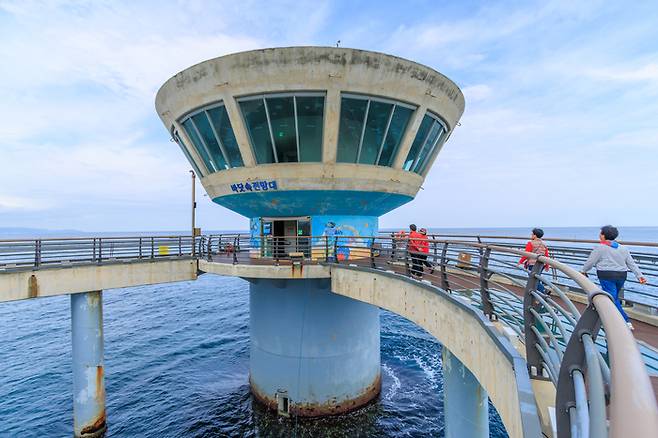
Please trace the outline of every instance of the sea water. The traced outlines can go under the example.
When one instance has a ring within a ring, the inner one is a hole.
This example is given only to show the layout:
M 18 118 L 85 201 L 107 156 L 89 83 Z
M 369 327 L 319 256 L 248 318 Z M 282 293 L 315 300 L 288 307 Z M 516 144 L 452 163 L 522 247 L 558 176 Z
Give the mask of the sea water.
M 341 437 L 371 436 L 412 437 L 444 435 L 441 345 L 418 326 L 390 312 L 381 311 L 382 392 L 376 401 L 352 413 L 320 419 L 285 419 L 263 409 L 250 395 L 248 382 L 249 344 L 248 283 L 241 279 L 206 274 L 193 281 L 104 291 L 103 295 L 108 437 L 324 436 Z M 0 437 L 72 437 L 72 399 L 70 301 L 68 295 L 0 304 Z M 452 229 L 439 232 L 522 235 L 522 229 L 460 230 Z M 490 436 L 507 437 L 495 408 L 490 405 Z M 648 227 L 642 231 L 634 230 L 632 239 L 622 234 L 628 240 L 656 240 L 658 228 Z M 562 229 L 560 237 L 587 238 L 593 229 Z

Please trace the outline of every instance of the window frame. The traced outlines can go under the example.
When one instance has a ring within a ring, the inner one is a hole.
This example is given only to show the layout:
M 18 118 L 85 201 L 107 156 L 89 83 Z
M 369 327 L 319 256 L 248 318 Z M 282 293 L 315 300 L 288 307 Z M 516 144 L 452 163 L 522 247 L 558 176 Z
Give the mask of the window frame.
M 176 120 L 184 129 L 183 123 L 189 119 L 206 152 L 212 165 L 215 169 L 212 173 L 239 167 L 244 167 L 244 160 L 238 146 L 238 150 L 240 153 L 240 157 L 243 164 L 242 166 L 233 166 L 220 136 L 218 130 L 208 112 L 213 109 L 223 107 L 227 114 L 226 106 L 223 100 L 220 100 L 207 105 L 203 105 L 185 113 Z M 218 166 L 209 150 L 204 138 L 203 138 L 193 117 L 202 113 L 204 113 L 219 146 L 220 152 L 227 166 L 225 169 Z M 233 131 L 233 136 L 236 137 L 231 123 L 231 131 Z
M 445 141 L 449 135 L 449 130 L 446 122 L 438 115 L 428 110 L 427 110 L 423 117 L 428 116 L 440 125 L 443 130 L 443 133 L 439 134 L 429 149 L 423 161 L 418 169 L 415 167 L 419 166 L 419 160 L 430 136 L 432 132 L 432 126 L 431 126 L 422 143 L 421 147 L 408 171 L 419 174 L 423 173 L 427 165 L 428 161 L 434 153 L 436 147 L 440 141 L 446 142 Z
M 183 140 L 180 135 L 176 126 L 172 124 L 170 131 L 172 141 L 176 143 L 180 148 L 192 166 L 197 175 L 201 178 L 205 177 L 204 176 L 200 169 L 192 157 Z
M 324 136 L 327 95 L 327 91 L 291 91 L 253 94 L 235 97 L 244 127 L 247 132 L 251 149 L 257 162 L 257 157 L 253 139 L 244 114 L 240 105 L 241 102 L 245 102 L 257 100 L 261 100 L 265 109 L 266 117 L 272 150 L 273 151 L 274 163 L 257 163 L 258 165 L 267 164 L 280 164 L 278 152 L 274 138 L 270 116 L 267 101 L 268 98 L 284 98 L 293 97 L 293 115 L 295 127 L 295 135 L 297 154 L 297 161 L 284 163 L 313 163 L 311 162 L 301 161 L 301 154 L 299 138 L 298 116 L 297 103 L 297 97 L 323 97 L 322 122 L 323 134 Z M 324 141 L 321 141 L 320 157 L 323 156 Z
M 355 164 L 380 166 L 383 167 L 392 167 L 392 165 L 380 165 L 379 163 L 386 141 L 389 131 L 392 119 L 397 106 L 411 110 L 412 112 L 400 140 L 401 143 L 404 135 L 409 128 L 409 121 L 414 112 L 418 110 L 419 106 L 405 102 L 379 96 L 364 94 L 358 94 L 350 92 L 340 92 L 340 105 L 342 108 L 343 98 L 362 100 L 367 101 L 366 109 L 362 123 L 362 129 L 356 156 Z M 359 163 L 361 155 L 369 113 L 370 104 L 373 101 L 392 105 L 388 118 L 385 130 L 383 134 L 382 140 L 379 146 L 377 156 L 373 164 Z M 341 111 L 339 107 L 338 131 L 340 134 L 340 125 L 341 121 L 340 116 Z M 399 153 L 399 143 L 398 146 L 393 152 L 393 156 Z M 338 150 L 338 142 L 336 147 Z

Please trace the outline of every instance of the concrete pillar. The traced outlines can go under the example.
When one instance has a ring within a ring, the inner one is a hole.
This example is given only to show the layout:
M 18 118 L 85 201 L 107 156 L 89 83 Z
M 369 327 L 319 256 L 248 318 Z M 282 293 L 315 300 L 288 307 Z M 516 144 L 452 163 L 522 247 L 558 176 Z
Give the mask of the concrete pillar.
M 313 417 L 348 412 L 367 403 L 378 395 L 381 387 L 380 372 L 380 338 L 379 309 L 374 306 L 334 294 L 330 290 L 330 280 L 260 280 L 251 280 L 250 291 L 250 381 L 252 392 L 259 400 L 274 409 L 279 405 L 280 394 L 288 394 L 290 414 Z
M 447 348 L 443 347 L 442 351 L 444 406 L 444 415 L 446 427 L 446 438 L 489 438 L 488 399 L 488 395 L 475 377 Z
M 73 392 L 74 437 L 99 437 L 104 435 L 106 428 L 105 397 L 103 358 L 103 332 L 102 295 L 101 290 L 71 295 L 72 348 L 73 370 Z

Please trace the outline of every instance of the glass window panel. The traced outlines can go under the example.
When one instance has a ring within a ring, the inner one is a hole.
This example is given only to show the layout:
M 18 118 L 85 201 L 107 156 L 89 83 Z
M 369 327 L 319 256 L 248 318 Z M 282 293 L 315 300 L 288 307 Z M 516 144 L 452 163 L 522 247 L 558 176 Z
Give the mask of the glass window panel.
M 228 169 L 229 167 L 225 160 L 218 141 L 215 136 L 209 121 L 205 113 L 201 112 L 191 117 L 199 132 L 206 146 L 219 170 Z
M 229 120 L 227 112 L 224 106 L 220 106 L 208 110 L 208 114 L 211 120 L 216 132 L 220 139 L 230 165 L 230 167 L 241 167 L 244 165 L 236 139 Z
M 423 163 L 418 167 L 417 173 L 422 174 L 424 173 L 426 168 L 430 162 L 433 155 L 437 149 L 440 150 L 447 136 L 445 131 L 443 127 L 441 127 L 440 137 L 431 151 L 427 156 Z
M 265 108 L 264 103 L 262 99 L 257 99 L 239 102 L 240 107 L 245 121 L 245 123 L 258 164 L 273 163 L 275 162 Z
M 324 97 L 316 96 L 310 97 L 306 96 L 304 97 L 296 97 L 297 109 L 298 131 L 299 137 L 300 161 L 305 162 L 322 162 L 323 122 Z
M 438 138 L 442 131 L 442 127 L 437 121 L 433 121 L 430 133 L 422 148 L 417 161 L 412 171 L 417 172 L 429 155 L 430 151 Z
M 366 164 L 375 164 L 382 144 L 390 115 L 393 108 L 393 104 L 374 101 L 370 101 L 370 105 L 359 159 L 359 163 Z
M 425 141 L 434 121 L 429 115 L 425 115 L 418 130 L 415 138 L 413 142 L 404 164 L 404 170 L 410 170 L 414 162 L 416 157 L 419 153 Z
M 296 131 L 295 124 L 293 96 L 289 97 L 267 98 L 266 101 L 270 119 L 272 132 L 277 152 L 278 162 L 298 162 L 297 152 Z
M 343 97 L 341 101 L 341 108 L 339 132 L 338 140 L 337 157 L 337 162 L 355 163 L 357 156 L 367 104 L 367 100 L 347 98 Z
M 178 132 L 174 132 L 173 137 L 175 141 L 179 146 L 188 160 L 192 166 L 197 176 L 202 177 L 204 176 L 193 159 L 187 147 L 180 137 Z
M 199 155 L 202 159 L 205 165 L 209 172 L 214 172 L 218 170 L 214 164 L 211 160 L 193 126 L 192 120 L 188 118 L 182 124 L 188 136 L 191 140 Z
M 383 148 L 377 165 L 386 166 L 392 166 L 398 148 L 414 109 L 404 107 L 396 106 L 390 124 Z

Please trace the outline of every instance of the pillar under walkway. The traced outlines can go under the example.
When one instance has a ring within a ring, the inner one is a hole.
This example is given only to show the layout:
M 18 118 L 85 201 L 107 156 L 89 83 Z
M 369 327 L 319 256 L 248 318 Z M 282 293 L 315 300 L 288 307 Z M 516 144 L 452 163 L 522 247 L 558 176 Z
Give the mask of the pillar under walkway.
M 104 436 L 106 429 L 105 394 L 103 359 L 103 333 L 102 292 L 98 291 L 71 294 L 72 357 L 73 379 L 73 401 L 74 437 L 94 438 Z
M 443 347 L 442 352 L 444 402 L 444 414 L 446 429 L 445 438 L 489 438 L 488 398 L 488 394 L 475 377 L 447 348 Z

